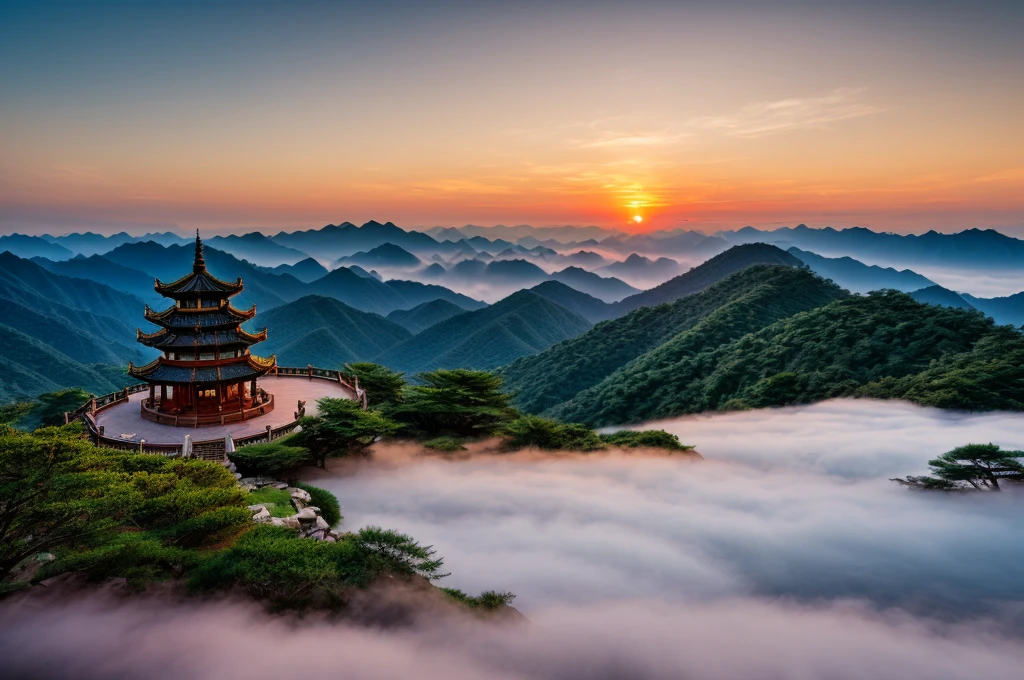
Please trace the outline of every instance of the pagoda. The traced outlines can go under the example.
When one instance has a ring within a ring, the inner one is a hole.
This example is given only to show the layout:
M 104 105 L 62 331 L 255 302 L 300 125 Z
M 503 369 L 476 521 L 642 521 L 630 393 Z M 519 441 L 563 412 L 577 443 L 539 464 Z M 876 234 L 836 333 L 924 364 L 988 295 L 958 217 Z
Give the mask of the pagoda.
M 207 271 L 200 237 L 197 229 L 193 269 L 191 273 L 171 283 L 155 282 L 155 291 L 175 302 L 172 307 L 158 313 L 146 305 L 144 318 L 162 328 L 149 334 L 137 329 L 137 341 L 162 352 L 159 357 L 145 366 L 129 366 L 129 375 L 150 385 L 149 397 L 142 402 L 142 417 L 171 425 L 192 426 L 238 422 L 273 410 L 273 396 L 258 388 L 257 379 L 276 368 L 276 357 L 265 359 L 251 354 L 249 348 L 267 337 L 266 329 L 254 334 L 246 332 L 239 325 L 255 317 L 256 309 L 240 310 L 230 304 L 229 299 L 243 291 L 242 278 L 232 282 L 220 280 Z

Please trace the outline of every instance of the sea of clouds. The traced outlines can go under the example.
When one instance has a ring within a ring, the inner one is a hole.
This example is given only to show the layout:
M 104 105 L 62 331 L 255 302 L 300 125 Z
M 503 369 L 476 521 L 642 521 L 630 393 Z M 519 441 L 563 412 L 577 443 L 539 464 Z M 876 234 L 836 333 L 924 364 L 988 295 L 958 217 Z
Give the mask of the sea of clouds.
M 266 616 L 254 606 L 222 603 L 160 605 L 87 599 L 60 605 L 0 607 L 0 666 L 21 677 L 235 677 L 456 678 L 1018 678 L 1024 664 L 1020 522 L 1024 493 L 1012 490 L 999 494 L 928 494 L 903 489 L 887 478 L 926 471 L 926 460 L 961 443 L 989 442 L 1024 449 L 1024 420 L 1013 414 L 955 415 L 893 402 L 835 401 L 809 407 L 683 418 L 657 423 L 696 445 L 706 459 L 695 463 L 672 456 L 619 453 L 557 456 L 532 452 L 455 457 L 421 456 L 399 446 L 382 447 L 371 461 L 337 463 L 311 480 L 339 495 L 347 529 L 372 524 L 399 529 L 436 548 L 446 561 L 446 585 L 474 593 L 487 589 L 512 590 L 529 623 L 512 626 L 483 625 L 474 620 L 444 617 L 389 631 L 325 623 L 302 624 Z

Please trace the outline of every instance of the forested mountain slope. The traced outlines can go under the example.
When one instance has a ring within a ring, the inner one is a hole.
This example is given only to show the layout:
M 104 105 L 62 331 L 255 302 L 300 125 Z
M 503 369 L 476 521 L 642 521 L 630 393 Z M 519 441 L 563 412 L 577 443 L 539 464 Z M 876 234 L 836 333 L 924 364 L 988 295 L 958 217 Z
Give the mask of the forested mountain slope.
M 253 348 L 254 352 L 262 355 L 277 354 L 278 364 L 284 366 L 305 366 L 309 364 L 323 368 L 339 368 L 346 362 L 367 360 L 388 348 L 412 336 L 408 331 L 378 315 L 357 310 L 335 299 L 321 296 L 308 296 L 258 315 L 252 326 L 268 328 L 268 339 Z
M 804 269 L 782 266 L 753 266 L 735 274 L 697 294 L 655 307 L 642 307 L 620 318 L 601 323 L 583 335 L 560 343 L 534 357 L 513 362 L 501 370 L 508 388 L 516 394 L 516 403 L 520 408 L 533 413 L 544 411 L 570 399 L 580 391 L 599 383 L 622 366 L 705 321 L 702 333 L 712 342 L 727 342 L 790 315 L 820 306 L 848 295 L 845 291 Z
M 778 406 L 841 396 L 905 397 L 930 405 L 975 409 L 1024 407 L 1024 338 L 1011 329 L 995 327 L 993 321 L 976 312 L 918 303 L 905 293 L 886 291 L 863 296 L 851 296 L 788 318 L 723 344 L 718 334 L 706 328 L 712 318 L 626 365 L 570 401 L 549 410 L 548 415 L 594 425 L 633 422 L 694 412 Z
M 407 310 L 396 310 L 387 315 L 387 319 L 401 326 L 414 334 L 418 333 L 436 324 L 463 313 L 468 310 L 445 300 L 439 299 L 424 303 Z
M 493 369 L 519 357 L 537 353 L 564 339 L 578 335 L 592 327 L 586 319 L 531 291 L 520 291 L 488 307 L 456 316 L 435 325 L 376 357 L 375 361 L 396 370 L 414 373 L 442 368 Z
M 734 247 L 710 259 L 686 273 L 676 277 L 654 288 L 628 297 L 615 304 L 615 315 L 620 316 L 641 307 L 648 307 L 676 300 L 697 293 L 735 273 L 755 265 L 781 265 L 793 267 L 802 267 L 803 263 L 788 253 L 774 246 L 762 243 L 755 243 Z

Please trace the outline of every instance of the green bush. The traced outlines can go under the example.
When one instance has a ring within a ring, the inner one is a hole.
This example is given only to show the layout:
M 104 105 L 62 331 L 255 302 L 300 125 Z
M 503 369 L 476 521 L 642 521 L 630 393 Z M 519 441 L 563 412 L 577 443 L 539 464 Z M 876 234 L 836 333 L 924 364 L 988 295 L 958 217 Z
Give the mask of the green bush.
M 331 492 L 321 488 L 303 483 L 298 483 L 297 487 L 302 489 L 309 493 L 311 497 L 311 505 L 320 509 L 321 515 L 325 521 L 333 527 L 341 521 L 342 517 L 338 500 Z
M 443 452 L 454 452 L 467 450 L 461 440 L 453 437 L 444 436 L 431 439 L 423 442 L 423 447 L 433 450 Z
M 631 448 L 638 447 L 647 447 L 678 451 L 687 451 L 693 449 L 693 446 L 681 444 L 677 436 L 662 430 L 644 430 L 638 431 L 622 430 L 614 433 L 601 435 L 601 439 L 608 444 L 619 447 Z
M 538 416 L 526 415 L 508 423 L 501 432 L 506 438 L 506 447 L 514 449 L 533 447 L 551 450 L 582 451 L 592 451 L 604 448 L 604 444 L 599 436 L 591 429 L 583 425 L 572 423 L 566 424 Z
M 344 375 L 348 380 L 353 381 L 358 378 L 359 387 L 366 391 L 368 403 L 373 406 L 381 406 L 392 405 L 403 401 L 405 388 L 407 384 L 403 373 L 393 371 L 388 368 L 378 364 L 367 362 L 345 364 Z
M 275 477 L 304 464 L 310 463 L 310 454 L 308 450 L 300 446 L 291 446 L 277 442 L 266 444 L 259 444 L 243 447 L 228 455 L 229 459 L 236 465 L 240 473 L 246 476 L 254 476 L 261 475 Z
M 510 592 L 485 591 L 478 596 L 471 596 L 458 589 L 452 588 L 442 588 L 442 591 L 454 600 L 472 608 L 477 608 L 489 611 L 496 609 L 502 606 L 509 606 L 516 596 Z
M 399 425 L 381 413 L 371 409 L 364 410 L 359 403 L 346 399 L 324 397 L 317 401 L 319 416 L 301 418 L 302 431 L 294 436 L 292 441 L 307 448 L 313 455 L 314 460 L 322 465 L 327 455 L 346 455 L 360 451 L 374 442 L 377 438 L 391 435 L 399 429 Z
M 476 436 L 494 434 L 518 414 L 510 405 L 511 396 L 502 391 L 502 378 L 489 372 L 463 369 L 424 372 L 418 376 L 423 384 L 411 386 L 407 391 L 405 401 L 392 409 L 392 416 L 403 423 L 407 432 L 436 435 Z
M 261 524 L 245 533 L 233 546 L 212 556 L 193 571 L 189 583 L 194 591 L 222 590 L 241 587 L 254 596 L 281 608 L 300 608 L 315 605 L 329 608 L 344 605 L 348 588 L 365 586 L 383 574 L 419 575 L 432 579 L 442 577 L 438 572 L 443 560 L 434 559 L 431 548 L 421 546 L 408 536 L 370 526 L 354 534 L 347 534 L 335 543 L 298 538 L 294 531 Z

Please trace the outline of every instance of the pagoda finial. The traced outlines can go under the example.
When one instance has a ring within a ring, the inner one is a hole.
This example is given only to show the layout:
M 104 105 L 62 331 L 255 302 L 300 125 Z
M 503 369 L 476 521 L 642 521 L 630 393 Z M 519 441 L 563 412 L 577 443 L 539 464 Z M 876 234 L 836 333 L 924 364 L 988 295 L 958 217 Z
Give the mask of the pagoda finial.
M 197 273 L 205 270 L 205 261 L 203 257 L 203 248 L 201 239 L 199 234 L 199 230 L 197 228 L 195 250 L 195 257 L 193 271 Z

